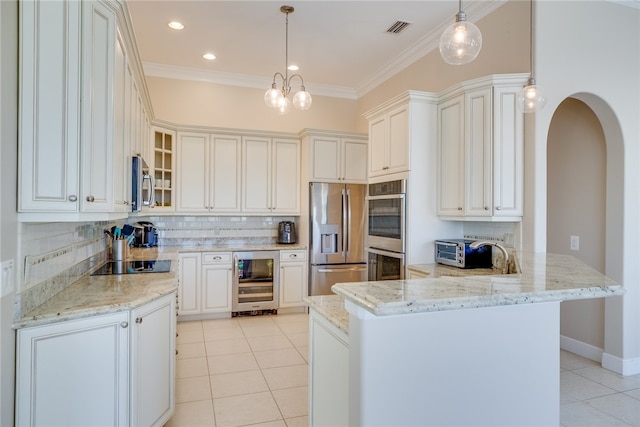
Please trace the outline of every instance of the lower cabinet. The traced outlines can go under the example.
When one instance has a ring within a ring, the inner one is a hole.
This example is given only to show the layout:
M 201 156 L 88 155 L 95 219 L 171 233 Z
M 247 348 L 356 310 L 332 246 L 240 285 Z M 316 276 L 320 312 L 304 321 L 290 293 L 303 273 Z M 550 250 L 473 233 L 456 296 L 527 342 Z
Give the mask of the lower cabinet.
M 141 426 L 161 425 L 168 420 L 174 411 L 175 323 L 175 295 L 171 294 L 132 310 L 82 319 L 20 329 L 17 333 L 16 426 L 80 425 Z
M 280 253 L 280 266 L 281 270 L 280 277 L 280 299 L 279 304 L 280 308 L 307 306 L 303 299 L 307 296 L 308 290 L 307 284 L 308 282 L 308 271 L 306 259 L 306 250 L 282 250 Z
M 309 352 L 310 362 L 309 409 L 309 425 L 316 426 L 349 426 L 349 339 L 346 333 L 340 330 L 321 315 L 310 309 L 310 345 Z
M 194 315 L 210 313 L 230 313 L 232 309 L 232 276 L 233 268 L 231 252 L 193 252 L 179 254 L 179 304 L 178 315 Z

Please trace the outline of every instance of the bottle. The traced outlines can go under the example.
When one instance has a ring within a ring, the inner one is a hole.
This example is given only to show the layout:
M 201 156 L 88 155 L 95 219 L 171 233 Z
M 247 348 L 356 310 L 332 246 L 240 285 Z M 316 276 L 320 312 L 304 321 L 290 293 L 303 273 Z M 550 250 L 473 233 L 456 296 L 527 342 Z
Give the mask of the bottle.
M 238 275 L 239 279 L 242 279 L 244 276 L 244 262 L 241 258 L 239 261 L 238 259 Z

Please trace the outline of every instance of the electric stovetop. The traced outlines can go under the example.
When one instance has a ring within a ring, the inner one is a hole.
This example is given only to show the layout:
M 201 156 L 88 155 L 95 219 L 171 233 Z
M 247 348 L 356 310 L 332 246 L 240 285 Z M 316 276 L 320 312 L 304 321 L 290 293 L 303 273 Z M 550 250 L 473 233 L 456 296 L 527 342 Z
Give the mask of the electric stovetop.
M 108 275 L 154 273 L 170 272 L 171 260 L 137 260 L 135 261 L 109 261 L 92 273 L 90 275 Z

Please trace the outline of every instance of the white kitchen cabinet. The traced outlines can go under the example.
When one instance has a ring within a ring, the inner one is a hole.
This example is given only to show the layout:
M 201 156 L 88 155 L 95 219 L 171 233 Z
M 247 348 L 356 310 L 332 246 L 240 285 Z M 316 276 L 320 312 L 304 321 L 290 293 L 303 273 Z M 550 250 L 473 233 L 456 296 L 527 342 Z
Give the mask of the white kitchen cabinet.
M 79 425 L 96 425 L 123 426 L 128 425 L 129 411 L 129 311 L 21 329 L 17 332 L 16 425 L 20 426 Z
M 241 208 L 240 203 L 241 138 L 238 136 L 179 132 L 179 137 L 177 160 L 177 198 L 178 202 L 177 210 L 183 212 L 208 213 L 239 213 Z
M 124 42 L 119 32 L 118 34 L 115 46 L 114 87 L 114 124 L 113 147 L 113 173 L 114 211 L 127 213 L 131 211 L 131 193 L 132 189 L 131 180 L 131 147 L 129 135 L 127 134 L 126 121 L 127 123 L 126 115 L 128 111 L 126 105 L 127 63 Z
M 421 279 L 429 277 L 429 275 L 424 272 L 417 269 L 415 269 L 410 266 L 408 266 L 406 272 L 406 278 L 409 279 Z
M 242 137 L 242 212 L 250 214 L 275 214 L 298 215 L 300 211 L 300 182 L 301 178 L 300 165 L 300 140 L 258 137 Z
M 302 144 L 309 144 L 310 148 L 309 161 L 310 173 L 309 180 L 320 182 L 355 183 L 367 183 L 367 161 L 368 143 L 366 137 L 344 136 L 337 134 L 320 134 L 306 133 Z
M 175 368 L 176 350 L 175 345 L 176 329 L 175 294 L 170 294 L 133 310 L 131 314 L 131 395 L 130 426 L 162 426 L 172 415 L 175 408 Z
M 304 299 L 308 293 L 308 272 L 305 250 L 280 250 L 280 279 L 279 304 L 280 308 L 297 307 L 301 307 L 306 305 Z
M 197 315 L 209 313 L 231 313 L 232 305 L 232 276 L 233 268 L 231 252 L 192 252 L 179 254 L 179 305 L 178 314 L 182 316 L 187 315 Z
M 438 215 L 444 219 L 492 221 L 520 221 L 522 216 L 523 168 L 523 116 L 516 108 L 516 96 L 522 85 L 519 77 L 506 76 L 475 80 L 468 86 L 462 85 L 450 94 L 438 106 Z
M 309 373 L 310 380 L 309 389 L 309 425 L 316 426 L 349 426 L 349 407 L 350 403 L 349 382 L 349 339 L 348 335 L 329 322 L 326 318 L 311 308 L 309 318 L 310 322 Z
M 409 105 L 401 105 L 374 117 L 368 117 L 365 115 L 369 121 L 369 166 L 368 173 L 369 177 L 381 176 L 399 172 L 407 172 L 410 168 L 410 138 Z

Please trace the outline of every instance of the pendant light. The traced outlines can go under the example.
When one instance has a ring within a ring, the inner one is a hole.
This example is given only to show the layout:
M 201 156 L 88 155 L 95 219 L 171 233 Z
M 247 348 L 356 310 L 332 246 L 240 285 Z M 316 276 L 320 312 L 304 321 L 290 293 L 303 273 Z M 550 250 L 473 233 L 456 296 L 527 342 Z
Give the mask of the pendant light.
M 292 105 L 299 110 L 306 110 L 310 108 L 312 101 L 312 97 L 305 89 L 303 78 L 299 73 L 288 77 L 289 66 L 288 61 L 288 18 L 289 14 L 294 12 L 295 7 L 284 5 L 280 7 L 280 11 L 286 15 L 285 24 L 285 74 L 278 72 L 274 74 L 272 86 L 265 92 L 264 100 L 267 106 L 278 109 L 279 114 L 285 114 L 289 112 Z M 288 97 L 291 91 L 291 79 L 298 77 L 301 81 L 301 88 L 293 97 L 292 102 Z M 279 76 L 282 80 L 282 87 L 279 89 L 277 88 L 276 79 Z
M 533 76 L 533 62 L 534 54 L 533 41 L 534 35 L 533 31 L 534 27 L 533 12 L 533 0 L 530 0 L 530 77 L 526 86 L 521 89 L 517 96 L 517 105 L 520 110 L 525 113 L 533 113 L 542 109 L 546 103 L 546 99 L 540 87 L 536 84 L 536 80 Z
M 462 10 L 462 0 L 459 0 L 459 11 L 456 15 L 456 22 L 447 28 L 443 33 L 440 39 L 439 48 L 442 57 L 446 63 L 453 65 L 461 65 L 466 64 L 474 60 L 480 52 L 482 45 L 482 35 L 478 27 L 474 24 L 466 20 L 466 14 Z

